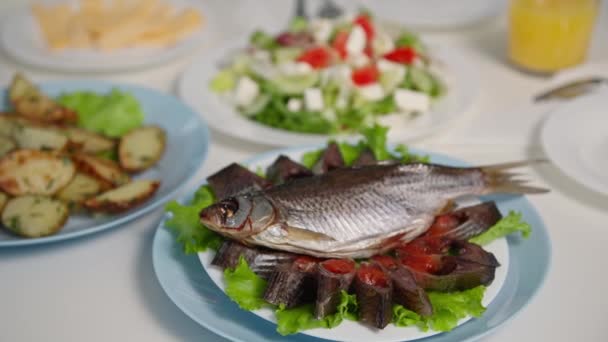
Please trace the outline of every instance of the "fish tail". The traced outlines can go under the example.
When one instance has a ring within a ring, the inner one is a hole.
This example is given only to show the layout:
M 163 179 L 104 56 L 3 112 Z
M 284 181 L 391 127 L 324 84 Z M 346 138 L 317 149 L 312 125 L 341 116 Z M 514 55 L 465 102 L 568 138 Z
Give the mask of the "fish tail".
M 521 161 L 480 167 L 486 183 L 486 189 L 483 194 L 499 193 L 518 194 L 537 194 L 546 193 L 550 191 L 549 189 L 528 185 L 528 180 L 517 178 L 520 174 L 508 171 L 512 169 L 547 162 L 547 159 L 535 159 L 531 160 Z

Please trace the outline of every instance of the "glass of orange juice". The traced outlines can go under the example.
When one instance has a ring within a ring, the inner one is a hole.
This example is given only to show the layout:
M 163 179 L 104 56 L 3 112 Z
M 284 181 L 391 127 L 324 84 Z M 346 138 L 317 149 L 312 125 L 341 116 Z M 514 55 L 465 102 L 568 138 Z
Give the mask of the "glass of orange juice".
M 525 70 L 542 73 L 551 73 L 561 69 L 579 64 L 585 60 L 599 6 L 599 0 L 511 0 L 509 14 L 509 57 L 512 62 Z

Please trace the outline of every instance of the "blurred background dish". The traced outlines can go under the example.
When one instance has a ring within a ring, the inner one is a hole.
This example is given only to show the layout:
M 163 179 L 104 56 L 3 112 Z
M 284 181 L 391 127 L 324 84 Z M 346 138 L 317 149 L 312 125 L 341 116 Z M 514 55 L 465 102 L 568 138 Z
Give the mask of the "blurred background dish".
M 541 140 L 544 150 L 553 163 L 572 179 L 594 191 L 608 195 L 608 142 L 608 116 L 605 109 L 606 99 L 608 95 L 608 86 L 592 94 L 572 101 L 561 106 L 549 114 L 541 133 Z
M 41 90 L 50 96 L 55 97 L 68 92 L 76 92 L 89 91 L 97 93 L 109 93 L 113 88 L 130 94 L 138 101 L 144 114 L 144 123 L 157 125 L 165 130 L 167 143 L 165 153 L 156 166 L 135 176 L 136 179 L 161 179 L 161 184 L 154 196 L 140 206 L 118 215 L 107 216 L 103 215 L 75 215 L 70 217 L 65 227 L 54 235 L 32 239 L 24 239 L 0 229 L 0 247 L 22 246 L 47 243 L 65 240 L 91 234 L 119 226 L 144 214 L 162 205 L 176 194 L 179 189 L 186 184 L 205 160 L 209 143 L 206 125 L 195 112 L 174 97 L 144 87 L 125 84 L 111 83 L 99 81 L 83 81 L 66 81 L 44 82 L 40 84 Z M 0 103 L 7 103 L 7 92 L 3 92 Z M 181 165 L 180 169 L 174 166 Z M 2 110 L 7 110 L 3 105 Z
M 506 8 L 507 0 L 461 0 L 457 1 L 445 0 L 385 0 L 381 1 L 369 0 L 362 0 L 360 5 L 369 9 L 385 19 L 398 23 L 406 23 L 411 27 L 438 30 L 442 30 L 471 25 L 485 20 L 489 20 L 497 16 Z
M 6 17 L 1 27 L 0 45 L 12 57 L 24 63 L 47 69 L 74 72 L 106 72 L 140 68 L 165 63 L 200 47 L 207 41 L 209 21 L 201 2 L 190 0 L 166 0 L 162 1 L 146 0 L 130 1 L 128 7 L 123 0 L 104 3 L 100 0 L 83 1 L 91 8 L 71 6 L 67 2 L 35 3 L 32 7 L 22 6 Z

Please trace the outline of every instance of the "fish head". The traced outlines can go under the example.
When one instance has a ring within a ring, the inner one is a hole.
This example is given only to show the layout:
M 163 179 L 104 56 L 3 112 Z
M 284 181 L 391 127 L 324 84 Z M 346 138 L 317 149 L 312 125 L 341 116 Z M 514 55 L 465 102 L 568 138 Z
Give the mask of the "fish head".
M 224 199 L 204 209 L 200 213 L 200 220 L 203 225 L 212 230 L 224 235 L 238 239 L 254 235 L 266 229 L 274 222 L 275 215 L 275 209 L 271 202 L 262 196 L 252 196 L 244 195 Z

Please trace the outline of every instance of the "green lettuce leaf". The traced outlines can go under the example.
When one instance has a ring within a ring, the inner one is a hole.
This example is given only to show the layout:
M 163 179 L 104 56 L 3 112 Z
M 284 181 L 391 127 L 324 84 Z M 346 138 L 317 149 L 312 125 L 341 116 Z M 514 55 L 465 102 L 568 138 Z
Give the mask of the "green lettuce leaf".
M 221 93 L 225 92 L 230 91 L 235 88 L 236 80 L 236 75 L 234 71 L 230 69 L 224 69 L 217 73 L 214 78 L 210 82 L 210 89 L 215 92 Z
M 468 316 L 479 317 L 486 311 L 482 304 L 482 300 L 486 289 L 485 286 L 479 286 L 469 290 L 458 292 L 443 293 L 439 292 L 428 292 L 429 298 L 433 307 L 434 313 L 429 317 L 423 317 L 409 310 L 398 304 L 393 306 L 393 323 L 398 326 L 402 327 L 411 326 L 417 326 L 423 331 L 432 330 L 445 332 L 453 329 L 458 325 L 458 321 Z
M 137 99 L 129 93 L 121 91 L 117 89 L 112 89 L 109 93 L 104 95 L 88 91 L 79 91 L 62 94 L 58 99 L 59 103 L 78 112 L 78 125 L 86 129 L 101 133 L 111 137 L 119 137 L 133 129 L 142 126 L 144 115 Z
M 430 162 L 430 156 L 426 155 L 427 156 L 421 156 L 411 153 L 406 145 L 400 144 L 395 149 L 396 155 L 392 156 L 398 160 L 402 163 L 411 163 L 415 162 L 428 163 Z
M 324 150 L 320 149 L 321 150 L 318 150 L 307 152 L 303 155 L 301 161 L 302 165 L 303 165 L 308 168 L 312 168 L 319 159 Z
M 345 319 L 356 320 L 358 308 L 355 295 L 351 295 L 344 291 L 341 291 L 341 301 L 338 306 L 338 310 L 335 314 L 329 315 L 321 319 L 314 318 L 314 304 L 310 303 L 286 310 L 282 305 L 275 312 L 277 320 L 277 332 L 283 335 L 295 334 L 300 331 L 318 328 L 332 328 L 338 325 Z
M 229 298 L 238 304 L 242 309 L 251 311 L 258 309 L 267 304 L 264 300 L 263 297 L 267 284 L 266 280 L 263 279 L 254 273 L 249 267 L 242 255 L 236 268 L 224 270 L 224 277 L 226 285 L 225 291 Z
M 506 236 L 513 233 L 520 232 L 523 238 L 527 238 L 531 233 L 531 227 L 529 224 L 522 220 L 522 213 L 517 213 L 511 210 L 508 215 L 504 217 L 492 227 L 483 233 L 470 239 L 470 242 L 480 245 L 485 245 L 495 240 Z
M 389 127 L 382 126 L 377 124 L 373 126 L 362 130 L 361 134 L 362 133 L 365 138 L 365 143 L 375 155 L 376 159 L 381 160 L 385 160 L 392 159 L 392 157 L 388 150 L 386 143 L 387 139 L 387 135 Z
M 183 205 L 174 200 L 166 204 L 166 211 L 172 213 L 172 217 L 166 221 L 166 225 L 174 231 L 177 235 L 176 240 L 183 245 L 184 253 L 189 254 L 196 253 L 207 250 L 209 248 L 217 250 L 222 242 L 221 236 L 206 228 L 200 223 L 199 216 L 200 211 L 214 202 L 214 196 L 211 190 L 208 186 L 201 186 L 197 191 L 189 204 Z
M 429 327 L 436 331 L 449 331 L 456 327 L 459 320 L 468 316 L 479 317 L 485 312 L 485 307 L 481 304 L 486 288 L 485 286 L 480 286 L 466 291 L 448 293 L 432 292 L 427 293 L 434 309 L 434 313 L 428 320 Z

